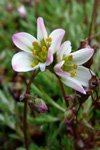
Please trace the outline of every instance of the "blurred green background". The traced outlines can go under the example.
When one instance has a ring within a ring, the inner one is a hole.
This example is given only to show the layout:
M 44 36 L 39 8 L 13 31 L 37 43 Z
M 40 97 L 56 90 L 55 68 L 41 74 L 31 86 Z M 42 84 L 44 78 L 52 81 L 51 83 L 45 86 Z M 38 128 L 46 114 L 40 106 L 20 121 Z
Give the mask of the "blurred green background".
M 0 150 L 25 150 L 25 147 L 23 131 L 23 109 L 24 103 L 20 101 L 21 98 L 25 92 L 26 88 L 24 80 L 24 75 L 21 73 L 17 73 L 12 70 L 11 63 L 12 56 L 19 51 L 13 44 L 11 38 L 14 33 L 20 31 L 29 33 L 36 37 L 37 35 L 37 17 L 39 16 L 43 17 L 48 33 L 52 31 L 57 28 L 63 28 L 66 32 L 64 40 L 70 40 L 72 43 L 73 50 L 77 50 L 80 46 L 80 41 L 84 41 L 88 37 L 94 0 L 15 0 L 1 0 L 0 3 Z M 39 114 L 35 112 L 36 117 L 34 119 L 28 107 L 28 135 L 30 150 L 88 150 L 100 150 L 100 108 L 99 99 L 94 105 L 92 101 L 90 96 L 86 102 L 84 102 L 78 114 L 78 118 L 82 124 L 78 124 L 75 128 L 77 134 L 76 138 L 73 131 L 73 125 L 65 125 L 64 122 L 65 115 L 61 109 L 66 107 L 61 91 L 59 83 L 57 79 L 53 74 L 48 71 L 46 71 L 38 74 L 35 79 L 31 86 L 30 93 L 34 96 L 39 97 L 45 100 L 49 110 L 44 114 Z M 95 46 L 97 49 L 92 67 L 91 68 L 100 79 L 100 18 L 100 1 L 98 1 L 95 18 L 92 29 L 92 35 L 98 34 L 98 36 L 93 36 L 91 46 Z M 68 87 L 64 86 L 66 91 L 66 95 L 75 95 L 75 91 Z M 78 110 L 79 102 L 76 98 L 75 103 L 76 108 Z M 26 73 L 25 74 L 27 81 L 30 77 L 30 72 Z M 58 106 L 52 104 L 53 99 L 56 103 L 57 101 Z M 22 7 L 24 7 L 24 11 L 20 12 Z M 99 91 L 99 97 L 100 95 L 100 89 Z

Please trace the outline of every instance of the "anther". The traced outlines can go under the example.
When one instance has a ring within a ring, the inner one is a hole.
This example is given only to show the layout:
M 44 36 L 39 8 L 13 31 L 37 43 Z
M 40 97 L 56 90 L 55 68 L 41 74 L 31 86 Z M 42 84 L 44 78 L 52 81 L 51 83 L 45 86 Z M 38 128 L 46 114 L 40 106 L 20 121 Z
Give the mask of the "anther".
M 73 68 L 76 69 L 77 69 L 77 64 L 74 64 Z
M 33 55 L 36 55 L 36 50 L 34 49 L 33 51 Z
M 35 58 L 41 61 L 42 62 L 44 61 L 38 56 L 34 56 L 37 57 Z
M 36 58 L 40 60 L 40 57 L 39 56 L 35 56 Z
M 31 66 L 34 67 L 37 65 L 33 63 L 32 64 Z
M 76 71 L 72 71 L 74 72 L 71 72 L 71 77 L 74 77 L 76 73 Z
M 50 37 L 46 38 L 47 43 L 48 42 L 51 42 L 53 40 L 51 39 L 53 38 Z
M 35 41 L 31 44 L 34 46 L 38 45 L 38 42 Z
M 42 48 L 43 53 L 44 51 L 45 53 L 46 48 L 44 45 Z
M 68 55 L 68 60 L 71 61 L 73 60 L 73 56 L 71 54 L 69 57 Z

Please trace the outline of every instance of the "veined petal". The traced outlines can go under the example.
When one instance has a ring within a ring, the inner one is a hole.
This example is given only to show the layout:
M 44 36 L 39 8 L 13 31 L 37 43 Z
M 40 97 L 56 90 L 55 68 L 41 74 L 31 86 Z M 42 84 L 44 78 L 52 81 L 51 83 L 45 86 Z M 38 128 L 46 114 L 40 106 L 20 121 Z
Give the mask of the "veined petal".
M 24 52 L 20 52 L 16 54 L 15 54 L 12 59 L 12 66 L 14 71 L 21 72 L 25 72 L 37 69 L 38 67 L 39 69 L 39 64 L 34 67 L 32 67 L 32 63 L 35 63 L 33 62 L 34 60 L 33 54 L 32 56 L 30 53 Z
M 65 32 L 63 29 L 62 32 L 58 34 L 55 38 L 51 43 L 50 49 L 51 48 L 53 54 L 59 49 L 61 42 L 64 36 Z
M 40 44 L 40 42 L 43 38 L 46 42 L 47 35 L 47 33 L 44 23 L 43 18 L 39 17 L 38 16 L 37 23 L 37 38 Z
M 76 71 L 75 77 L 74 78 L 82 85 L 86 87 L 90 86 L 89 85 L 89 83 L 88 83 L 91 78 L 91 74 L 88 68 L 82 66 L 78 66 L 77 70 Z
M 50 47 L 48 51 L 48 56 L 47 60 L 45 64 L 46 66 L 50 65 L 53 61 L 53 55 Z
M 61 35 L 61 32 L 64 37 L 65 31 L 62 29 L 54 29 L 56 30 L 52 31 L 50 35 L 48 36 L 52 38 L 52 41 L 55 40 L 56 37 L 60 35 Z
M 66 58 L 71 52 L 71 42 L 69 41 L 67 41 L 63 43 L 59 49 L 58 48 L 57 54 L 58 58 L 57 56 L 58 61 L 61 61 L 64 55 Z
M 12 37 L 13 42 L 16 46 L 22 50 L 23 50 L 30 53 L 32 52 L 33 47 L 32 43 L 35 41 L 37 41 L 37 39 L 31 35 L 27 33 L 23 32 L 18 32 L 20 33 L 15 33 Z
M 94 49 L 90 48 L 84 48 L 82 49 L 77 51 L 70 54 L 73 56 L 73 59 L 70 63 L 70 64 L 74 64 L 81 65 L 88 61 L 92 56 L 94 52 Z
M 66 85 L 82 93 L 82 94 L 86 94 L 85 90 L 84 89 L 80 83 L 75 79 L 72 77 L 64 77 L 63 79 L 62 77 L 62 82 Z
M 62 61 L 60 62 L 56 65 L 55 65 L 54 69 L 57 75 L 62 77 L 65 76 L 70 76 L 70 73 L 63 71 L 61 68 L 63 65 L 65 61 Z

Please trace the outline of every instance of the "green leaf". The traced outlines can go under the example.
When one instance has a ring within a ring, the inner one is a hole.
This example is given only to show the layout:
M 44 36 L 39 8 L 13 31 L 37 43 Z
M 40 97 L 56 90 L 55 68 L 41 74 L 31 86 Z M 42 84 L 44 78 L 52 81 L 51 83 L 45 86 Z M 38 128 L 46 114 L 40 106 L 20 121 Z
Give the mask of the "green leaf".
M 70 143 L 66 135 L 65 134 L 62 140 L 62 143 L 67 150 L 71 150 L 70 147 Z

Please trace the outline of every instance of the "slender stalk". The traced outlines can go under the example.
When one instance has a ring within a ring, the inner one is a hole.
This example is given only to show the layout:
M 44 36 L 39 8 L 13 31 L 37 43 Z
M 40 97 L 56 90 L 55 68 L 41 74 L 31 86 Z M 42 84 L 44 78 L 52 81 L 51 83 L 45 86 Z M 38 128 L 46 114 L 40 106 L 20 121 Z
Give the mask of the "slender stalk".
M 67 99 L 66 98 L 65 90 L 64 89 L 62 81 L 59 79 L 60 86 L 62 91 L 63 96 L 67 107 L 69 107 L 69 103 Z
M 23 128 L 24 134 L 24 138 L 25 142 L 26 150 L 29 150 L 28 146 L 27 133 L 27 103 L 28 105 L 27 96 L 24 101 L 24 115 L 23 126 L 24 130 Z M 27 85 L 26 93 L 24 94 L 29 94 L 29 92 L 30 86 L 36 74 L 35 75 L 35 71 L 34 71 L 31 76 L 29 83 Z
M 27 131 L 27 122 L 26 124 L 27 118 L 27 99 L 25 97 L 24 108 L 24 119 L 23 126 L 24 130 L 23 128 L 24 132 L 24 138 L 25 142 L 26 150 L 28 150 L 28 145 L 27 134 L 26 129 Z
M 91 45 L 91 35 L 93 22 L 95 15 L 97 3 L 98 0 L 94 0 L 94 2 L 92 14 L 90 26 L 89 32 L 88 37 L 89 35 L 88 43 L 89 41 L 89 45 Z

